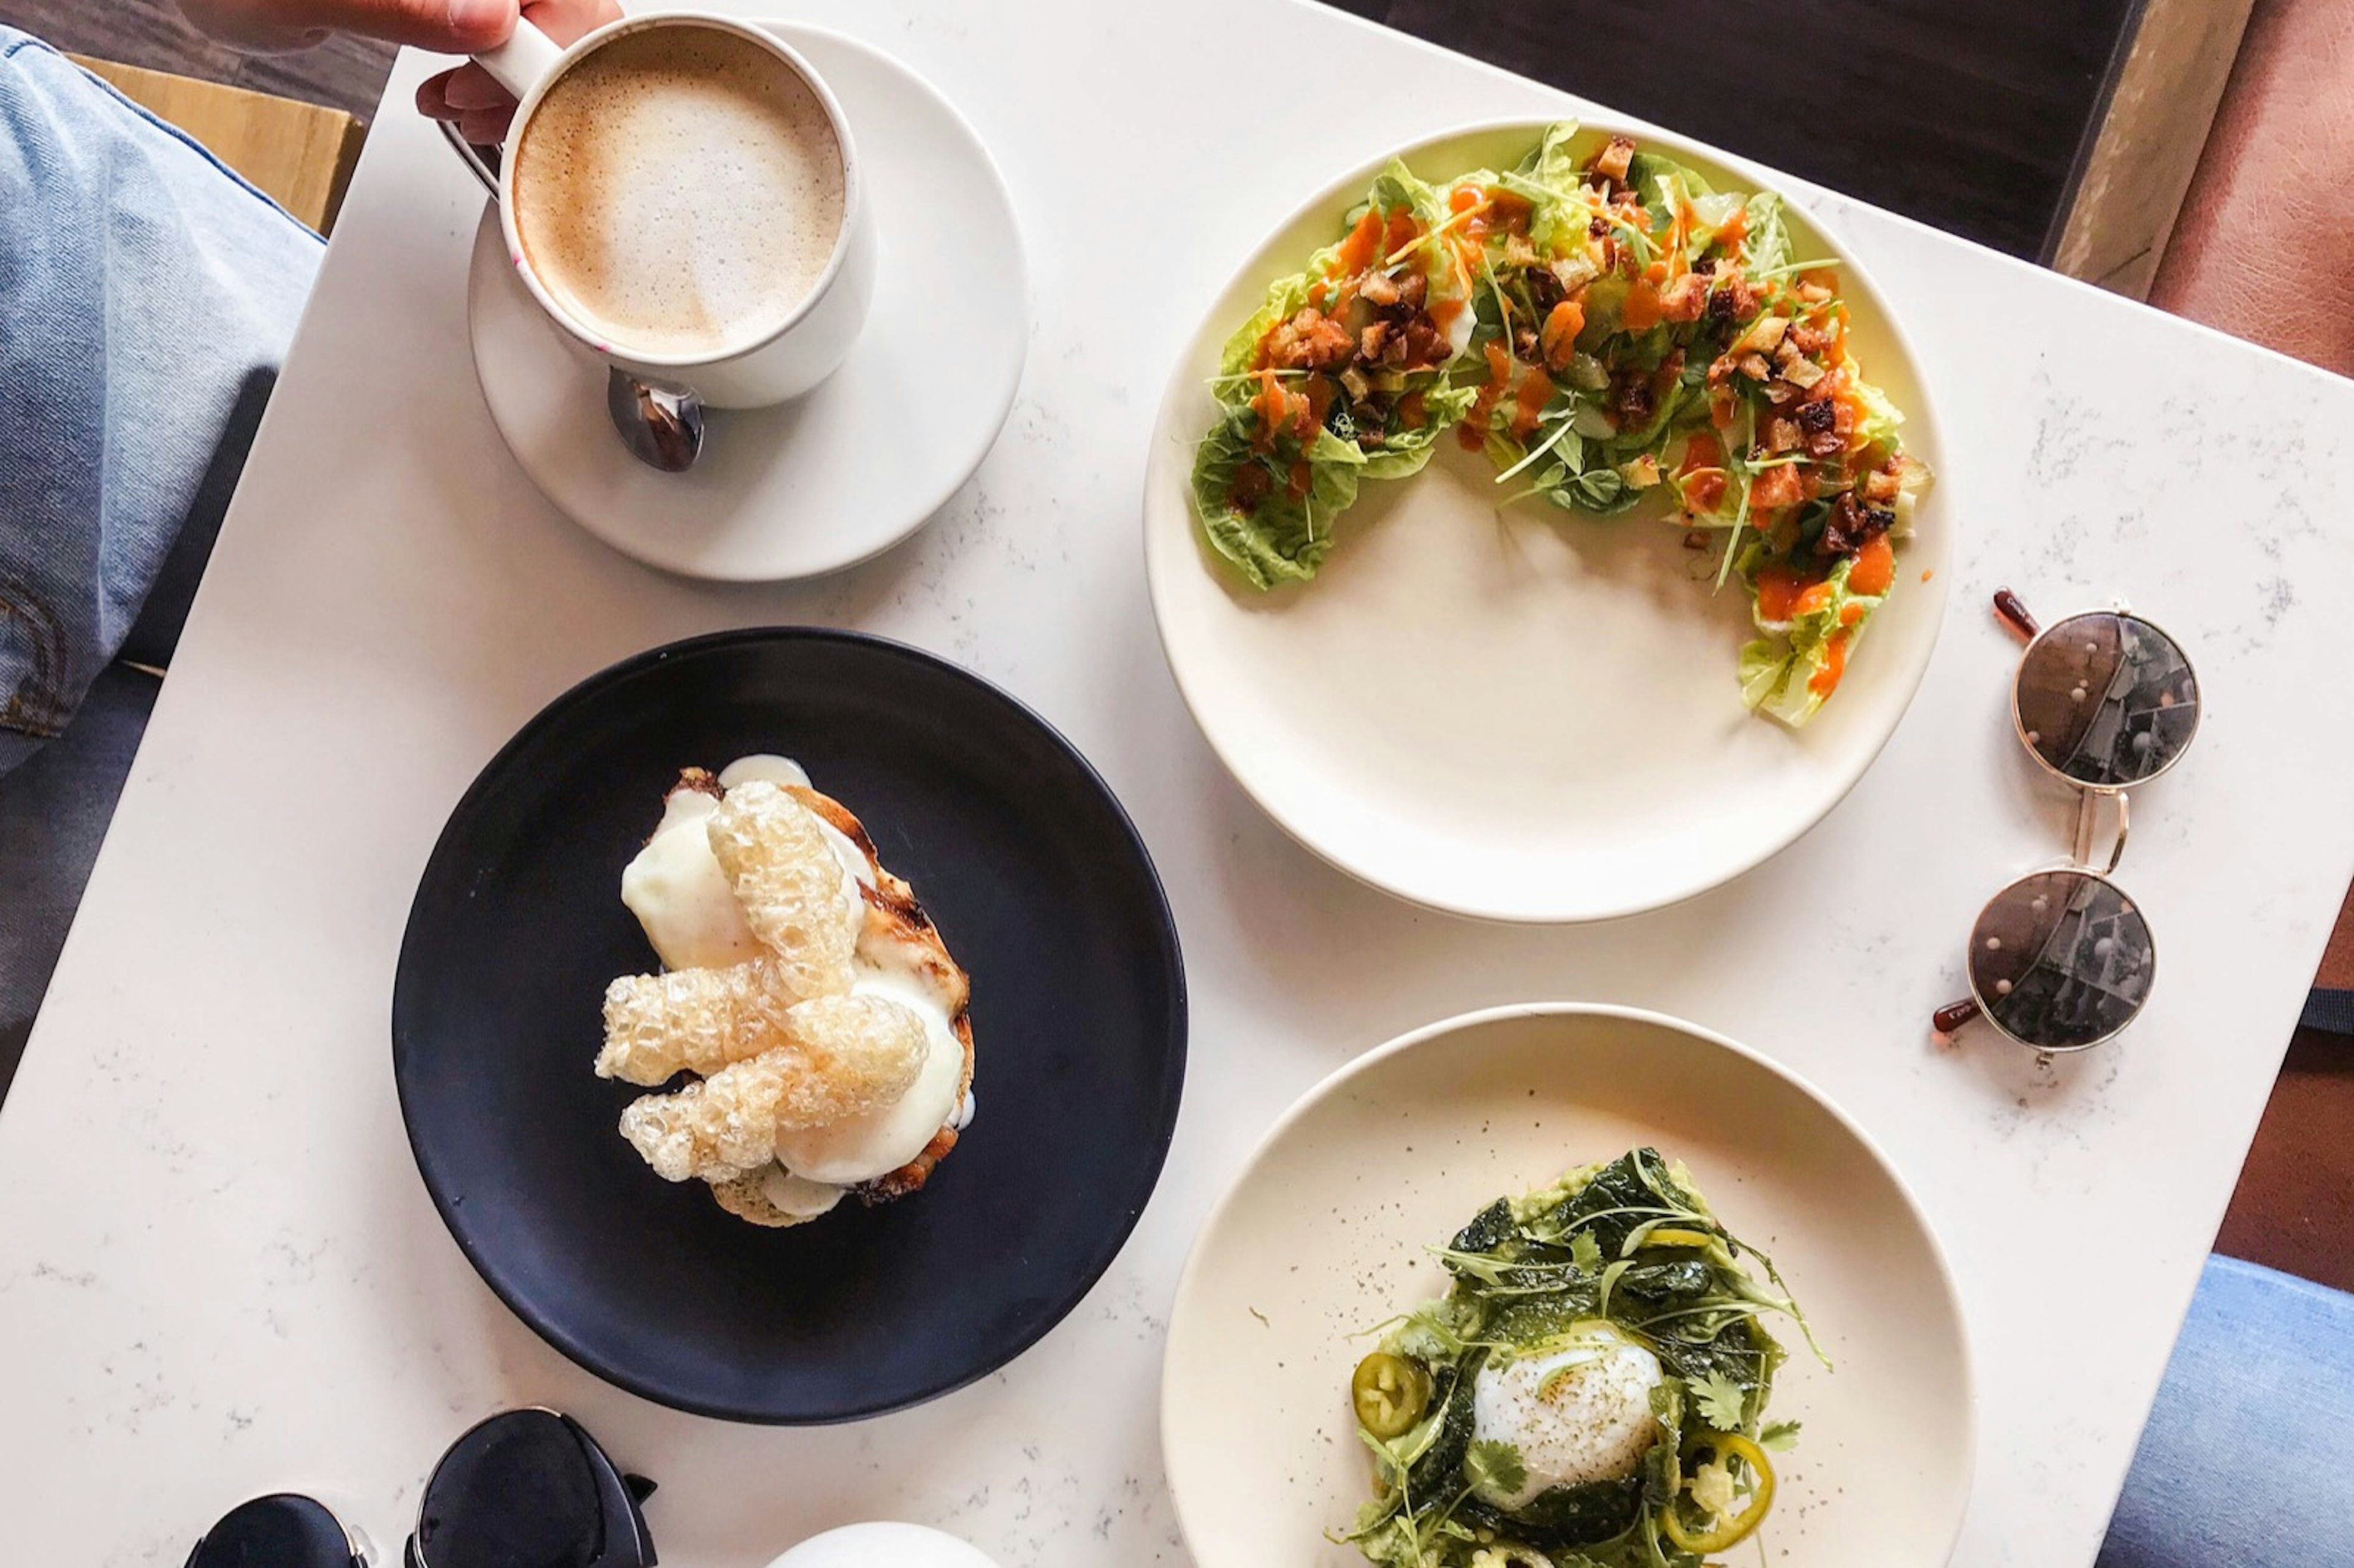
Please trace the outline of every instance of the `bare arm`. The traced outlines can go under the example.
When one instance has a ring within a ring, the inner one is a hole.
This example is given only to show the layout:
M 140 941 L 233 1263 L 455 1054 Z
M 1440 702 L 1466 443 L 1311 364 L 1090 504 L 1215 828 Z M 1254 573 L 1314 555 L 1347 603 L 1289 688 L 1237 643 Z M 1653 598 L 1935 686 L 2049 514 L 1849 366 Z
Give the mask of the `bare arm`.
M 620 14 L 619 0 L 181 0 L 186 16 L 201 29 L 238 48 L 259 52 L 288 51 L 312 47 L 336 32 L 350 32 L 446 54 L 464 55 L 499 44 L 524 16 L 563 43 Z M 421 85 L 417 101 L 421 112 L 455 122 L 470 140 L 491 144 L 503 140 L 514 102 L 481 69 L 469 66 L 441 73 Z
M 181 0 L 185 13 L 199 28 L 238 48 L 259 52 L 288 51 L 311 47 L 334 32 L 346 31 L 442 52 L 464 54 L 503 42 L 517 21 L 517 0 Z

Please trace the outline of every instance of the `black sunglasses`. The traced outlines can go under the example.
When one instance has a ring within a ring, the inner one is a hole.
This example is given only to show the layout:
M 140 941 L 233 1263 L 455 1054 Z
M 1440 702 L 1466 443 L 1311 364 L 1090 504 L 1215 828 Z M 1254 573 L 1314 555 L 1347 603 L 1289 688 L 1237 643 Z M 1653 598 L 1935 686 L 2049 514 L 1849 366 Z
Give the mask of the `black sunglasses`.
M 2168 771 L 2187 750 L 2200 726 L 2200 694 L 2195 672 L 2179 644 L 2154 623 L 2122 610 L 2084 612 L 2042 628 L 2007 588 L 1994 594 L 1995 614 L 2025 645 L 2014 681 L 2011 709 L 2019 739 L 2051 777 L 2079 793 L 2073 853 L 2066 863 L 2021 876 L 1990 898 L 1974 925 L 1965 963 L 1972 995 L 1935 1012 L 1932 1027 L 1947 1035 L 1980 1016 L 2015 1044 L 2054 1054 L 2090 1049 L 2123 1033 L 2146 1004 L 2156 969 L 2155 939 L 2137 905 L 2113 880 L 2129 829 L 2128 789 Z M 2114 803 L 2115 833 L 2102 863 L 2094 846 L 2103 804 Z
M 655 1490 L 653 1482 L 620 1471 L 579 1424 L 556 1412 L 533 1407 L 493 1415 L 464 1433 L 438 1460 L 425 1486 L 417 1526 L 404 1551 L 405 1568 L 652 1568 L 658 1560 L 639 1504 Z M 369 1559 L 362 1543 L 324 1505 L 299 1494 L 274 1494 L 243 1503 L 216 1524 L 194 1547 L 185 1568 L 366 1568 Z

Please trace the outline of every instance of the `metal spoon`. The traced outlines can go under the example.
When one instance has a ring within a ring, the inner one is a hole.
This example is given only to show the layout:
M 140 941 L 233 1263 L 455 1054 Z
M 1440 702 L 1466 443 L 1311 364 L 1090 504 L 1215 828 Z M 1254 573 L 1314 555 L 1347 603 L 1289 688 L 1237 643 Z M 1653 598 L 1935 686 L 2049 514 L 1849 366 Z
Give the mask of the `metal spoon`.
M 641 461 L 663 472 L 683 472 L 695 463 L 702 449 L 705 430 L 704 408 L 692 393 L 642 382 L 618 369 L 609 369 L 606 401 L 610 418 L 626 448 Z

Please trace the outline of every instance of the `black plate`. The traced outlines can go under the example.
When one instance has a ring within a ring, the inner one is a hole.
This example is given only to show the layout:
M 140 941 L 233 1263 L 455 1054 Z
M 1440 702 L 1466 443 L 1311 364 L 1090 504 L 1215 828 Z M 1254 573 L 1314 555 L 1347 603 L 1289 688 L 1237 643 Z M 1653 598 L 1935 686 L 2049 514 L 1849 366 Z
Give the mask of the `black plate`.
M 1037 716 L 988 683 L 914 649 L 862 635 L 790 627 L 717 634 L 656 649 L 593 676 L 541 712 L 493 759 L 455 810 L 428 864 L 403 939 L 392 1009 L 394 1064 L 403 1114 L 423 1181 L 459 1245 L 499 1297 L 552 1345 L 590 1371 L 641 1395 L 691 1412 L 748 1421 L 809 1424 L 872 1415 L 938 1396 L 1000 1367 L 1036 1340 L 1080 1299 L 1121 1247 L 1153 1188 L 1173 1130 L 1183 1075 L 1186 1012 L 1179 944 L 1155 871 L 1125 811 L 1085 760 Z M 652 970 L 657 959 L 617 894 L 620 871 L 651 831 L 676 770 L 763 750 L 790 755 L 866 823 L 886 866 L 909 881 L 971 979 L 978 1118 L 921 1193 L 871 1210 L 849 1201 L 815 1224 L 770 1232 L 726 1215 L 699 1184 L 662 1182 L 615 1130 L 634 1088 L 593 1076 L 603 990 L 614 975 Z

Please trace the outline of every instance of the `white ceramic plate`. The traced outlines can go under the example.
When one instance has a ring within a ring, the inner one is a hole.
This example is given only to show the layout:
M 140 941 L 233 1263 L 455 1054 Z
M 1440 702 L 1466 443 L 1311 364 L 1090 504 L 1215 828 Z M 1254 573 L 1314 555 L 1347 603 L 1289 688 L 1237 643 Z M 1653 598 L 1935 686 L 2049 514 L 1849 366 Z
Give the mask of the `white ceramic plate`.
M 1731 1042 L 1657 1013 L 1556 1004 L 1476 1012 L 1418 1031 L 1360 1058 L 1310 1092 L 1278 1122 L 1205 1224 L 1180 1283 L 1170 1327 L 1161 1396 L 1164 1458 L 1184 1537 L 1201 1568 L 1340 1568 L 1363 1560 L 1323 1532 L 1346 1529 L 1373 1486 L 1348 1402 L 1350 1372 L 1375 1340 L 1365 1331 L 1445 1289 L 1445 1274 L 1427 1255 L 1490 1201 L 1546 1183 L 1565 1169 L 1648 1144 L 1687 1162 L 1712 1205 L 1733 1232 L 1771 1253 L 1837 1369 L 1826 1372 L 1794 1330 L 1774 1330 L 1791 1354 L 1776 1379 L 1771 1414 L 1804 1423 L 1799 1446 L 1779 1460 L 1776 1509 L 1761 1533 L 1768 1560 L 1816 1568 L 1925 1568 L 1946 1562 L 1964 1514 L 1975 1444 L 1975 1397 L 1961 1309 L 1949 1268 L 1916 1203 L 1869 1139 L 1805 1083 Z
M 1895 727 L 1927 666 L 1950 577 L 1952 495 L 1930 407 L 1906 344 L 1869 278 L 1799 210 L 1789 215 L 1797 256 L 1839 257 L 1861 365 L 1907 414 L 1906 440 L 1939 476 L 1900 556 L 1897 589 L 1871 622 L 1839 692 L 1803 732 L 1747 713 L 1734 675 L 1749 613 L 1738 585 L 1712 595 L 1714 558 L 1694 556 L 1665 523 L 1580 518 L 1534 499 L 1499 514 L 1492 466 L 1446 439 L 1426 473 L 1404 483 L 1368 483 L 1317 579 L 1264 594 L 1244 584 L 1201 541 L 1188 491 L 1194 445 L 1214 419 L 1208 380 L 1225 339 L 1261 302 L 1267 284 L 1334 237 L 1387 153 L 1315 196 L 1245 262 L 1209 312 L 1166 392 L 1152 440 L 1145 503 L 1146 557 L 1153 603 L 1171 667 L 1202 731 L 1246 790 L 1303 845 L 1371 885 L 1429 906 L 1496 920 L 1570 922 L 1631 914 L 1692 895 L 1753 867 L 1798 837 L 1853 787 Z M 1427 179 L 1510 164 L 1540 137 L 1543 122 L 1450 132 L 1397 153 Z M 1764 176 L 1690 144 L 1646 132 L 1638 138 L 1730 188 L 1767 188 Z
M 684 475 L 662 475 L 631 459 L 608 423 L 604 368 L 545 318 L 506 263 L 495 211 L 485 211 L 472 260 L 468 313 L 478 376 L 493 421 L 532 481 L 559 509 L 611 546 L 669 572 L 723 580 L 781 580 L 837 570 L 875 555 L 913 533 L 971 475 L 993 444 L 1015 397 L 1028 342 L 1027 292 L 1020 238 L 1009 195 L 984 146 L 953 106 L 905 66 L 853 39 L 795 22 L 759 23 L 808 58 L 839 96 L 870 183 L 879 244 L 876 291 L 859 340 L 837 374 L 806 397 L 772 409 L 710 411 L 703 459 Z

